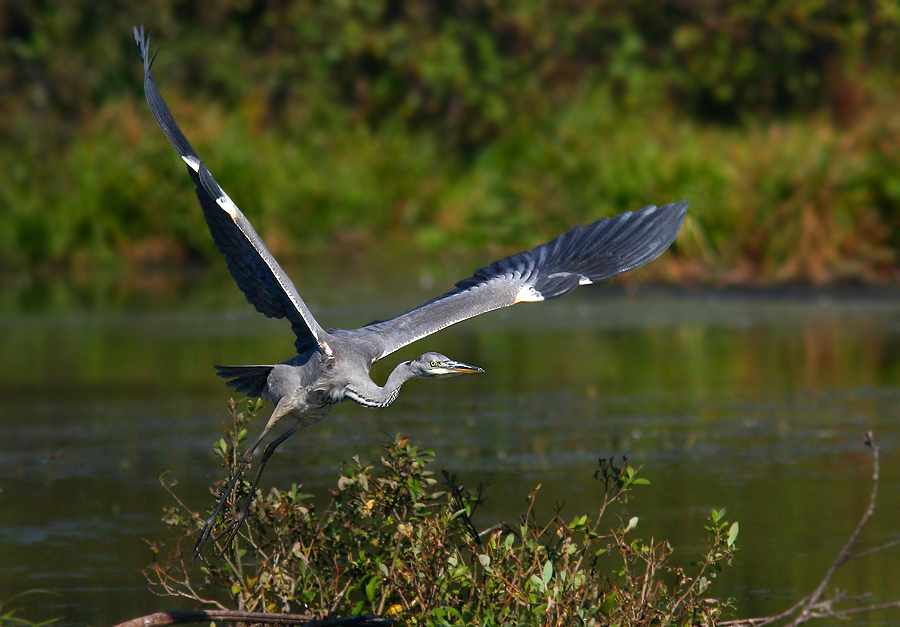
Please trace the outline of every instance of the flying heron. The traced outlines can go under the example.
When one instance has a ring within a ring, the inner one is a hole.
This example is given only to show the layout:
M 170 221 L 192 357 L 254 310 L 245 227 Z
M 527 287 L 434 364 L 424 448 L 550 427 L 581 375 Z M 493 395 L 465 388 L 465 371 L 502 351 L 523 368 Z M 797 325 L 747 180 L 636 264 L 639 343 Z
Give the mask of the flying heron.
M 382 386 L 371 380 L 371 365 L 401 348 L 456 323 L 487 312 L 525 302 L 538 302 L 563 295 L 578 287 L 616 276 L 652 261 L 670 246 L 684 221 L 688 203 L 683 201 L 658 207 L 650 206 L 575 228 L 542 245 L 495 262 L 457 283 L 451 291 L 392 319 L 374 322 L 353 330 L 322 328 L 301 298 L 299 292 L 268 250 L 245 216 L 214 179 L 175 122 L 152 77 L 148 37 L 135 26 L 134 35 L 143 62 L 145 94 L 154 118 L 187 166 L 209 229 L 235 281 L 253 307 L 270 318 L 287 318 L 295 335 L 296 356 L 276 365 L 216 366 L 218 375 L 239 392 L 269 401 L 275 408 L 261 433 L 248 449 L 203 528 L 193 551 L 196 558 L 211 534 L 220 513 L 257 448 L 282 418 L 289 417 L 294 423 L 265 447 L 257 473 L 241 508 L 222 533 L 230 540 L 245 518 L 268 459 L 283 442 L 299 430 L 322 420 L 334 404 L 349 399 L 365 407 L 384 408 L 394 403 L 404 382 L 416 378 L 439 378 L 484 371 L 480 368 L 431 351 L 397 365 Z

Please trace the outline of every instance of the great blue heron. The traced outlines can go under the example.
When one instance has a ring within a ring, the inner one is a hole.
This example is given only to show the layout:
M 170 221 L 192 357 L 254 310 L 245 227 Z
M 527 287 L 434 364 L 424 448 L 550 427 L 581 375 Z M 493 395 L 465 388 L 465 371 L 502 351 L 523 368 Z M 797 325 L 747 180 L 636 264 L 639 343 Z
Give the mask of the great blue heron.
M 258 438 L 251 444 L 204 527 L 194 549 L 195 558 L 209 538 L 219 514 L 257 448 L 280 420 L 289 416 L 295 423 L 265 447 L 256 475 L 240 511 L 223 532 L 230 540 L 245 517 L 266 463 L 278 446 L 298 430 L 321 421 L 335 403 L 350 399 L 366 407 L 383 408 L 396 401 L 401 385 L 412 378 L 437 378 L 484 371 L 432 351 L 396 366 L 382 387 L 372 380 L 369 370 L 375 362 L 409 344 L 456 323 L 499 308 L 558 297 L 584 285 L 606 279 L 648 263 L 664 252 L 672 244 L 686 215 L 687 202 L 647 207 L 572 229 L 549 242 L 481 268 L 449 292 L 390 320 L 375 322 L 354 330 L 323 329 L 304 303 L 289 277 L 275 260 L 247 219 L 214 179 L 175 123 L 152 77 L 148 38 L 135 26 L 134 35 L 143 62 L 145 95 L 155 118 L 187 167 L 212 235 L 241 291 L 258 311 L 272 318 L 286 318 L 291 322 L 297 356 L 277 365 L 216 366 L 217 372 L 236 391 L 271 402 L 275 409 Z

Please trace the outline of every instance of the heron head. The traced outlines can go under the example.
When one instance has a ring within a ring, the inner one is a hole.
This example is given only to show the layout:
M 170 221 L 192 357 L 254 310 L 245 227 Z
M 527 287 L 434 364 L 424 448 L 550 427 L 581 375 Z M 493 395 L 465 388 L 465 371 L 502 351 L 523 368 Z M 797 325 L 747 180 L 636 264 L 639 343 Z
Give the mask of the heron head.
M 426 378 L 438 378 L 455 376 L 461 374 L 471 374 L 484 372 L 482 368 L 453 360 L 439 353 L 433 352 L 429 352 L 422 355 L 412 362 L 419 376 Z

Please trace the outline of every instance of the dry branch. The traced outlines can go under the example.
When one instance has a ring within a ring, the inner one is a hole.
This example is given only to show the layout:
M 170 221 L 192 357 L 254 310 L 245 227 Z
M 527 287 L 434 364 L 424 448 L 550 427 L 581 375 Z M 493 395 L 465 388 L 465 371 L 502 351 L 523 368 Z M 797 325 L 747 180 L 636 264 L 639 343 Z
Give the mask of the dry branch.
M 313 616 L 302 614 L 281 614 L 219 610 L 199 611 L 183 611 L 159 612 L 122 623 L 114 627 L 161 627 L 169 625 L 197 623 L 205 623 L 216 621 L 237 623 L 283 625 L 295 625 L 305 627 L 384 627 L 392 624 L 392 620 L 374 616 L 358 616 L 342 618 L 315 620 Z
M 900 600 L 877 604 L 864 605 L 836 610 L 833 606 L 836 602 L 852 600 L 844 598 L 837 594 L 830 598 L 823 598 L 834 575 L 841 566 L 848 562 L 886 550 L 900 544 L 900 540 L 892 541 L 864 551 L 853 553 L 858 537 L 875 511 L 878 491 L 879 475 L 879 455 L 880 449 L 874 439 L 873 435 L 870 431 L 865 434 L 864 442 L 872 451 L 873 472 L 869 503 L 859 522 L 838 554 L 836 558 L 815 590 L 782 613 L 771 616 L 728 621 L 720 624 L 729 627 L 760 627 L 784 620 L 797 614 L 785 627 L 796 627 L 813 619 L 830 618 L 836 619 L 888 609 L 900 608 Z

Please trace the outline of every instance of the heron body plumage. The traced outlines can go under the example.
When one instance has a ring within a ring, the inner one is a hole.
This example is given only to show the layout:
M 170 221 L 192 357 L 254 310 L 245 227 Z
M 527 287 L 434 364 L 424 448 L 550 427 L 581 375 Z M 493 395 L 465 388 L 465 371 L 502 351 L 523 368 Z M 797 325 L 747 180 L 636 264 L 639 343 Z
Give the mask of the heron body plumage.
M 255 451 L 283 418 L 292 419 L 291 426 L 266 446 L 244 504 L 223 532 L 232 538 L 246 514 L 267 461 L 281 443 L 298 430 L 322 420 L 334 405 L 347 399 L 369 408 L 385 408 L 396 400 L 402 385 L 413 378 L 436 378 L 483 371 L 479 368 L 430 351 L 396 366 L 382 386 L 371 380 L 371 365 L 403 347 L 447 327 L 483 313 L 525 302 L 537 302 L 561 296 L 582 285 L 595 283 L 639 267 L 658 257 L 672 244 L 686 216 L 687 202 L 647 207 L 577 227 L 544 244 L 494 262 L 461 281 L 449 292 L 391 319 L 374 322 L 356 329 L 323 329 L 243 213 L 214 179 L 174 120 L 152 77 L 148 37 L 135 27 L 134 36 L 143 62 L 145 94 L 152 114 L 188 169 L 209 230 L 237 285 L 257 311 L 271 318 L 287 318 L 294 333 L 296 356 L 276 365 L 216 366 L 218 374 L 236 391 L 270 402 L 275 408 L 258 438 L 250 445 L 205 525 L 195 547 L 195 557 L 209 537 L 221 511 Z

